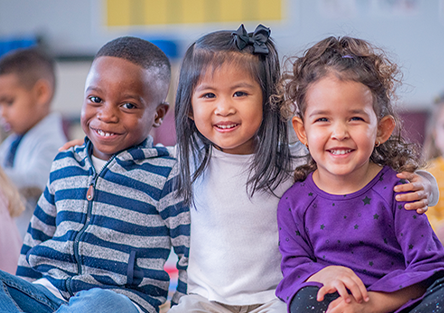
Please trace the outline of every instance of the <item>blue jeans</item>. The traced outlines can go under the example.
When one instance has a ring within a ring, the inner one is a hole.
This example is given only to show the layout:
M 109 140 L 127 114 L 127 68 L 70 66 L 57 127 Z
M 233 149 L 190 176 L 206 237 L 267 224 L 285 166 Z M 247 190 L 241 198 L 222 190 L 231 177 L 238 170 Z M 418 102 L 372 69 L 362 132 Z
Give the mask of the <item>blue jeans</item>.
M 47 313 L 51 312 L 62 313 L 83 313 L 88 312 L 101 313 L 118 312 L 139 313 L 136 307 L 128 297 L 105 289 L 95 288 L 79 292 L 74 296 L 69 299 L 69 302 L 58 298 L 43 286 L 37 284 L 33 284 L 6 272 L 0 271 L 0 313 L 14 313 L 18 312 L 35 313 Z

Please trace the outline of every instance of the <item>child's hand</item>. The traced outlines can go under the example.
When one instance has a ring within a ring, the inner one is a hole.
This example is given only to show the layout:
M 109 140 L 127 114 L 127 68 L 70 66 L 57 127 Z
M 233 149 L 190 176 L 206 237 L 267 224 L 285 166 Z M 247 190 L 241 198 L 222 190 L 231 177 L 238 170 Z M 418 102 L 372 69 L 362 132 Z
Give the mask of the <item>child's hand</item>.
M 405 209 L 410 210 L 416 210 L 418 214 L 422 214 L 428 210 L 428 197 L 432 192 L 432 188 L 431 184 L 429 180 L 415 173 L 404 172 L 396 174 L 398 178 L 408 180 L 410 183 L 395 186 L 394 189 L 395 192 L 408 192 L 408 193 L 396 195 L 396 200 L 399 201 L 410 202 L 405 204 Z
M 83 144 L 85 142 L 81 139 L 75 139 L 66 143 L 61 147 L 58 150 L 59 152 L 67 150 L 72 147 L 76 146 L 77 145 L 79 146 Z
M 327 313 L 355 313 L 360 312 L 358 313 L 374 312 L 374 311 L 371 307 L 368 302 L 360 303 L 359 303 L 354 299 L 352 298 L 350 302 L 346 302 L 341 296 L 330 303 L 326 312 Z
M 349 268 L 341 266 L 328 266 L 310 277 L 307 281 L 314 281 L 322 283 L 323 287 L 318 292 L 317 297 L 317 301 L 323 301 L 325 295 L 337 291 L 342 299 L 347 303 L 351 303 L 352 297 L 358 303 L 369 300 L 368 294 L 366 288 L 360 278 Z M 347 289 L 352 293 L 353 297 L 350 296 Z

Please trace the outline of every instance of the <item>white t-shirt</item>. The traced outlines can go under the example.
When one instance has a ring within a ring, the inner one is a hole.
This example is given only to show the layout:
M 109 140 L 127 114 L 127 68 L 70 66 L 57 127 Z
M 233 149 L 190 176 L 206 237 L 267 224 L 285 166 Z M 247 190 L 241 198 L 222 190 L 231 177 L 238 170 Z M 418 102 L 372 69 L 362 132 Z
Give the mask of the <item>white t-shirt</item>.
M 194 202 L 195 206 L 191 208 L 191 233 L 190 254 L 188 270 L 188 293 L 201 295 L 209 300 L 232 305 L 245 305 L 265 303 L 275 299 L 275 288 L 282 278 L 280 267 L 281 255 L 278 248 L 277 209 L 279 198 L 294 182 L 290 179 L 280 185 L 275 191 L 277 197 L 267 192 L 256 192 L 251 199 L 246 190 L 249 166 L 254 155 L 237 155 L 225 153 L 213 148 L 211 159 L 205 172 L 193 185 Z M 293 155 L 304 155 L 303 146 L 299 143 L 290 147 Z

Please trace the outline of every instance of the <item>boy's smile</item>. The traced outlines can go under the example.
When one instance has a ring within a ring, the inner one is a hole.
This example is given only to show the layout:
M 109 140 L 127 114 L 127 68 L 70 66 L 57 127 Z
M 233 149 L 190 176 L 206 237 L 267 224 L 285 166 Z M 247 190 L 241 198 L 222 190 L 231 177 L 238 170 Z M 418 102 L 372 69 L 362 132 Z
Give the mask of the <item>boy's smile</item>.
M 158 91 L 164 89 L 157 85 L 157 77 L 151 70 L 147 70 L 127 60 L 115 57 L 102 56 L 96 59 L 92 65 L 86 81 L 84 102 L 81 115 L 81 122 L 83 130 L 94 145 L 93 155 L 101 159 L 107 160 L 114 154 L 130 147 L 141 143 L 149 134 L 153 126 L 158 126 L 157 124 L 167 111 L 167 106 L 162 103 L 163 92 Z

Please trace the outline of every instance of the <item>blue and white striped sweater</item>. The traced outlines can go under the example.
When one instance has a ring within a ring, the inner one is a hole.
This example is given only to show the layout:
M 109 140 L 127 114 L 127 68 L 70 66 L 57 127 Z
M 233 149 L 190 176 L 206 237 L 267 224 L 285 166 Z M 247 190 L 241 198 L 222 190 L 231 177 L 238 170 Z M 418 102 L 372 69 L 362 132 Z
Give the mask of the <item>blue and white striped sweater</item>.
M 178 256 L 179 284 L 172 302 L 177 302 L 179 297 L 186 293 L 186 272 L 190 227 L 189 210 L 176 195 L 174 185 L 178 169 L 177 159 L 164 147 L 152 147 L 151 137 L 140 145 L 121 152 L 111 159 L 100 172 L 96 174 L 87 151 L 91 151 L 91 142 L 86 138 L 86 144 L 58 154 L 53 162 L 48 184 L 38 203 L 21 251 L 17 275 L 31 282 L 45 276 L 67 299 L 78 291 L 94 287 L 107 288 L 126 295 L 146 312 L 156 312 L 159 305 L 165 301 L 168 292 L 169 278 L 163 267 L 172 247 Z

